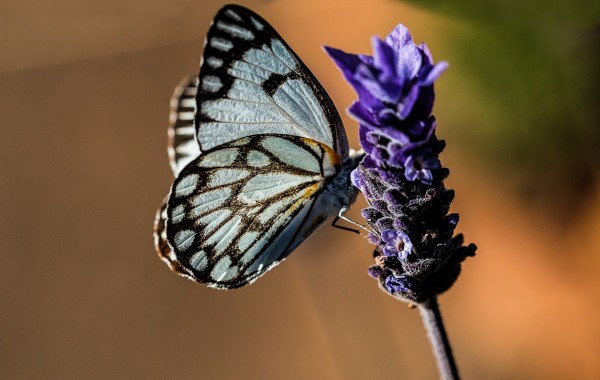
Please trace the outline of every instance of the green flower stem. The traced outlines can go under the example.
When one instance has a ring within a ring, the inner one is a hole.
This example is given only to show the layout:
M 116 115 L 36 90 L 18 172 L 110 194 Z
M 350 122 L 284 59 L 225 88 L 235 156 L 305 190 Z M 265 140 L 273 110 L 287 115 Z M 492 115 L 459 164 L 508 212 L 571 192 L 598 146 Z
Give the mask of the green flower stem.
M 455 363 L 450 345 L 443 323 L 436 296 L 432 296 L 425 302 L 418 304 L 418 307 L 435 357 L 441 379 L 446 380 L 459 380 L 458 370 Z

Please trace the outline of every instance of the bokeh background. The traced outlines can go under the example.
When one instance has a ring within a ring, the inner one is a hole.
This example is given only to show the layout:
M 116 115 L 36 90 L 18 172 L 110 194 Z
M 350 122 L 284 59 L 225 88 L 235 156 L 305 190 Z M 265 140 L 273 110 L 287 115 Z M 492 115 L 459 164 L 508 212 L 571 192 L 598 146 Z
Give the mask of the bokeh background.
M 43 1 L 4 1 L 0 15 L 0 242 L 0 379 L 72 378 L 299 379 L 436 378 L 437 372 L 418 313 L 384 294 L 366 274 L 373 250 L 362 237 L 327 227 L 303 244 L 285 263 L 248 288 L 228 292 L 211 290 L 172 274 L 156 257 L 151 239 L 154 213 L 172 180 L 165 150 L 169 97 L 182 76 L 196 73 L 203 40 L 213 16 L 225 2 L 209 0 Z M 466 260 L 459 282 L 439 300 L 462 376 L 468 379 L 600 379 L 600 224 L 598 92 L 599 2 L 590 0 L 509 2 L 491 1 L 239 1 L 263 15 L 280 32 L 326 87 L 342 113 L 355 96 L 319 46 L 326 44 L 354 52 L 369 53 L 371 35 L 385 36 L 399 21 L 408 26 L 417 42 L 426 40 L 436 60 L 448 60 L 451 66 L 436 83 L 438 136 L 448 142 L 442 160 L 452 171 L 447 183 L 457 194 L 452 210 L 462 214 L 458 229 L 479 246 L 477 257 Z M 358 147 L 355 122 L 343 115 L 352 146 Z M 356 219 L 364 203 L 359 201 L 352 212 Z

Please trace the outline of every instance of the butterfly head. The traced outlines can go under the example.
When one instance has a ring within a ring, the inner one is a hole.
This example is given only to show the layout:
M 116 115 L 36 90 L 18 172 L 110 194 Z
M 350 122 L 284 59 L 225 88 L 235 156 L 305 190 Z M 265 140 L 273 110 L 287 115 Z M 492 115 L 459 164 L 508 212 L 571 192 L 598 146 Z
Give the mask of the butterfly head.
M 336 195 L 336 198 L 339 203 L 339 209 L 345 206 L 348 206 L 355 202 L 359 190 L 353 184 L 351 180 L 351 172 L 358 167 L 365 154 L 362 150 L 357 152 L 351 151 L 349 156 L 342 162 L 339 173 L 331 184 L 329 191 Z

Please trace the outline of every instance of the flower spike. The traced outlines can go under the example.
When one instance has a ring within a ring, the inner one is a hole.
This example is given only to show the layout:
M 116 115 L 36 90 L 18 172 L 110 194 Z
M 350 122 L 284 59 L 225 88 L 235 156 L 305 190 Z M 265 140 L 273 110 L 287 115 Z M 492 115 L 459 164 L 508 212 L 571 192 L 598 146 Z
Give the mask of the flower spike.
M 351 176 L 353 184 L 361 190 L 369 206 L 361 212 L 367 223 L 377 234 L 370 234 L 370 240 L 376 245 L 375 264 L 369 270 L 369 274 L 378 280 L 381 287 L 397 298 L 413 303 L 421 303 L 448 289 L 457 278 L 462 261 L 476 252 L 475 244 L 463 245 L 462 235 L 453 236 L 458 219 L 458 214 L 447 214 L 455 192 L 444 187 L 444 180 L 450 172 L 440 163 L 439 156 L 445 146 L 444 141 L 437 139 L 435 118 L 431 114 L 434 98 L 433 83 L 449 65 L 445 62 L 434 63 L 430 51 L 424 43 L 416 46 L 406 26 L 398 25 L 384 40 L 374 36 L 372 42 L 373 56 L 352 54 L 330 47 L 325 48 L 359 98 L 347 110 L 359 123 L 359 141 L 367 155 Z

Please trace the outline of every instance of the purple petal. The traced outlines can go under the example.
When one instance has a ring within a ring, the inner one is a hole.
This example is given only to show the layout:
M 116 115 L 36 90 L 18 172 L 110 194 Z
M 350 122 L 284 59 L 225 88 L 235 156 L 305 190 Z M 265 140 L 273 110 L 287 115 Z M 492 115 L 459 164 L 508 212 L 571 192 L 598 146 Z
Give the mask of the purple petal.
M 386 37 L 385 42 L 392 47 L 395 51 L 399 51 L 407 45 L 414 45 L 411 34 L 408 29 L 403 24 L 398 24 Z
M 350 81 L 354 88 L 358 90 L 363 87 L 368 93 L 370 98 L 374 98 L 378 101 L 368 104 L 369 108 L 375 107 L 381 100 L 389 102 L 393 102 L 397 100 L 399 92 L 397 83 L 393 82 L 389 83 L 381 82 L 377 76 L 381 73 L 375 72 L 379 69 L 361 63 L 356 69 L 354 76 Z M 365 97 L 363 94 L 359 93 L 359 101 L 364 102 Z
M 387 101 L 393 103 L 397 102 L 400 98 L 405 84 L 403 79 L 399 77 L 393 77 L 383 81 L 382 81 L 381 77 L 379 84 L 382 90 L 385 94 L 385 98 L 381 98 Z
M 360 64 L 356 66 L 355 72 L 353 76 L 353 79 L 363 84 L 366 82 L 371 83 L 377 83 L 377 79 L 373 67 L 369 65 L 364 63 L 360 63 Z
M 367 169 L 374 169 L 378 167 L 378 162 L 377 162 L 373 159 L 371 155 L 366 155 L 362 162 L 363 166 Z
M 415 45 L 407 28 L 400 23 L 386 38 L 386 42 L 391 46 L 398 56 L 397 67 L 397 72 L 399 76 L 405 80 L 409 80 L 416 76 L 421 66 L 422 60 L 421 52 Z
M 332 59 L 347 79 L 350 79 L 355 72 L 358 65 L 363 64 L 362 60 L 358 56 L 354 54 L 350 54 L 338 49 L 327 46 L 323 47 L 326 52 Z
M 398 251 L 398 256 L 400 260 L 405 260 L 409 255 L 410 253 L 411 252 L 405 249 L 403 251 L 399 252 Z
M 376 115 L 376 119 L 377 119 L 379 124 L 393 124 L 396 119 L 397 121 L 397 117 L 394 109 L 392 108 L 387 108 L 387 105 L 386 108 L 383 108 L 378 111 Z M 395 100 L 394 103 L 396 102 Z
M 395 142 L 401 145 L 407 144 L 410 140 L 410 137 L 408 136 L 403 132 L 397 128 L 393 127 L 382 127 L 378 129 L 387 137 L 394 142 Z
M 325 46 L 324 48 L 327 53 L 334 61 L 346 79 L 355 90 L 359 96 L 359 100 L 366 103 L 367 106 L 371 107 L 378 104 L 378 100 L 372 92 L 373 83 L 377 83 L 376 78 L 365 61 L 365 56 L 359 56 L 354 54 L 350 54 L 335 48 Z M 380 90 L 375 93 L 382 92 Z
M 397 237 L 397 234 L 395 230 L 384 230 L 383 232 L 382 230 L 381 236 L 382 240 L 387 243 L 391 241 Z
M 404 166 L 404 163 L 405 159 L 402 155 L 396 154 L 398 155 L 392 155 L 390 158 L 386 163 L 392 167 L 399 168 Z
M 426 63 L 427 63 L 431 64 L 433 61 L 433 59 L 430 51 L 427 45 L 423 42 L 417 47 L 423 52 L 423 53 L 426 59 Z
M 365 138 L 370 144 L 377 145 L 380 139 L 380 138 L 379 134 L 372 130 L 368 130 L 367 128 L 362 128 L 368 132 L 365 134 Z
M 408 128 L 410 133 L 413 138 L 418 138 L 419 140 L 423 140 L 423 142 L 428 142 L 432 137 L 436 127 L 435 120 L 432 116 L 431 118 L 425 121 L 420 121 L 412 125 Z
M 362 191 L 365 189 L 365 185 L 364 181 L 362 177 L 362 173 L 357 169 L 354 169 L 351 173 L 351 181 L 354 186 L 358 188 Z
M 379 147 L 375 147 L 377 148 L 374 148 L 371 154 L 377 161 L 382 161 L 387 160 L 389 156 L 388 152 L 384 149 Z
M 402 153 L 404 151 L 403 146 L 403 145 L 395 141 L 388 144 L 388 150 L 392 156 L 395 155 Z
M 408 235 L 403 231 L 398 231 L 398 236 L 402 238 L 404 248 L 403 249 L 399 254 L 399 258 L 402 260 L 406 259 L 410 254 L 411 252 L 412 254 L 413 245 Z
M 459 220 L 459 214 L 453 213 L 451 214 L 449 214 L 445 219 L 450 225 L 455 226 L 458 224 Z
M 359 141 L 361 146 L 365 151 L 366 153 L 370 155 L 373 151 L 374 147 L 375 149 L 376 144 L 373 140 L 372 133 L 370 129 L 361 124 L 359 127 Z
M 427 126 L 428 130 L 427 139 L 431 139 L 430 138 L 434 133 L 437 126 L 435 116 L 430 116 L 429 120 L 428 118 L 425 125 Z
M 405 162 L 405 172 L 404 174 L 406 179 L 410 181 L 414 181 L 417 177 L 418 176 L 418 172 L 413 166 L 413 157 L 409 156 Z
M 433 83 L 441 74 L 444 71 L 448 68 L 448 63 L 445 61 L 440 61 L 429 69 L 429 71 L 426 75 L 425 78 L 423 78 L 419 80 L 419 84 L 422 86 L 428 86 L 433 84 Z
M 398 68 L 398 73 L 402 76 L 404 80 L 409 80 L 415 77 L 418 73 L 421 66 L 422 60 L 421 54 L 414 44 L 407 46 L 399 52 Z
M 404 98 L 404 102 L 402 105 L 402 109 L 399 116 L 400 119 L 403 120 L 407 118 L 411 112 L 419 96 L 420 88 L 418 85 L 413 85 L 408 95 Z
M 361 54 L 357 54 L 358 58 L 364 63 L 370 65 L 374 64 L 373 63 L 373 57 L 369 55 Z
M 365 124 L 370 127 L 376 127 L 378 124 L 378 122 L 373 115 L 364 105 L 359 102 L 355 101 L 347 110 L 349 114 L 362 124 Z
M 384 255 L 389 257 L 390 256 L 396 256 L 398 252 L 392 245 L 389 244 L 384 247 L 383 252 Z
M 385 92 L 381 87 L 371 70 L 367 65 L 361 63 L 357 68 L 357 70 L 351 77 L 346 79 L 354 89 L 358 96 L 359 102 L 366 108 L 370 110 L 378 110 L 384 107 L 382 100 L 387 97 Z
M 374 53 L 373 58 L 373 62 L 374 66 L 381 70 L 381 74 L 380 79 L 385 80 L 394 78 L 396 75 L 396 68 L 395 66 L 397 58 L 395 53 L 391 46 L 386 43 L 377 37 L 372 38 L 372 44 Z
M 433 86 L 427 86 L 425 87 L 420 87 L 419 96 L 412 110 L 411 115 L 417 118 L 425 119 L 431 115 L 434 99 L 434 95 Z
M 420 181 L 424 184 L 429 185 L 431 185 L 433 177 L 431 171 L 427 169 L 423 169 L 419 171 L 418 177 Z
M 436 169 L 440 167 L 441 167 L 441 163 L 439 159 L 435 156 L 432 155 L 424 159 L 422 163 L 422 166 L 429 169 Z M 432 154 L 431 151 L 430 154 Z

